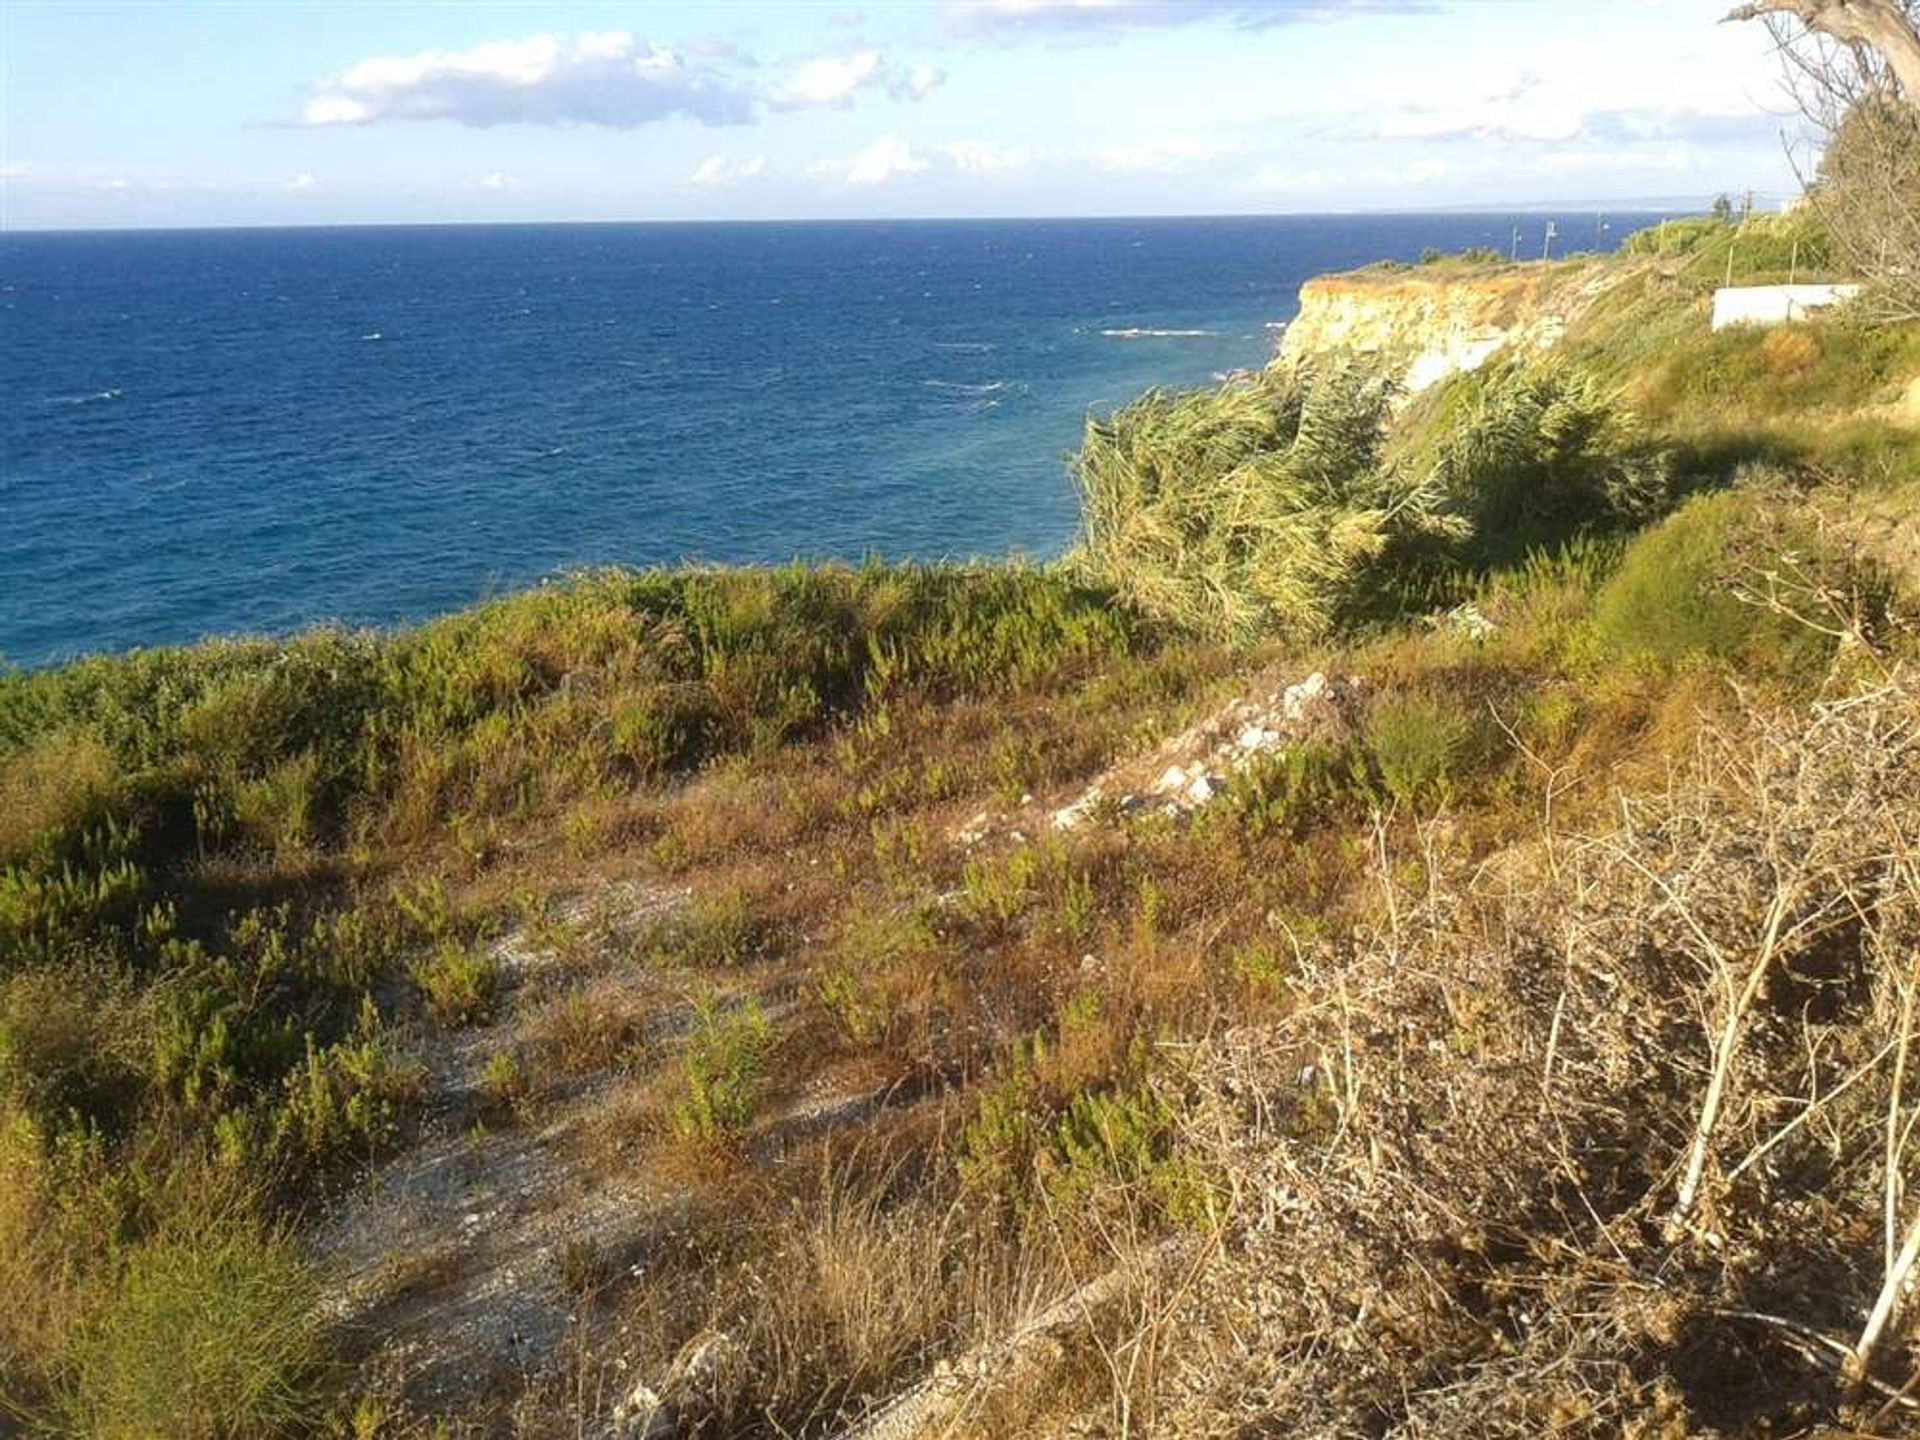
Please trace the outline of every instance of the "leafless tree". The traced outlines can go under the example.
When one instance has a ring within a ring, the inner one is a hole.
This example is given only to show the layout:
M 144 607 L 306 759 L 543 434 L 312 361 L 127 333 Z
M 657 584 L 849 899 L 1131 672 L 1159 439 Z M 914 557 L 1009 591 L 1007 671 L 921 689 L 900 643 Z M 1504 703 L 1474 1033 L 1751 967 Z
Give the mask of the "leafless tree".
M 1832 233 L 1839 259 L 1873 283 L 1873 301 L 1886 319 L 1920 319 L 1920 0 L 1759 0 L 1731 11 L 1729 21 L 1763 20 L 1775 36 L 1795 99 L 1822 141 L 1820 162 L 1801 171 L 1811 202 Z

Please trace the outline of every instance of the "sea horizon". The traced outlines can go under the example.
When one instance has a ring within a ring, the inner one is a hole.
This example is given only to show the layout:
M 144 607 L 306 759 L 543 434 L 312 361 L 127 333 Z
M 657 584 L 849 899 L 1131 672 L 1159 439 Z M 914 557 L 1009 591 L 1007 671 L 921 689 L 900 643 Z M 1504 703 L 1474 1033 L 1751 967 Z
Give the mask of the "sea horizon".
M 1708 213 L 1712 198 L 1703 194 L 1680 197 L 1627 197 L 1616 200 L 1517 203 L 1508 205 L 1465 204 L 1412 207 L 1362 207 L 1332 210 L 1262 211 L 1103 212 L 1086 214 L 989 212 L 947 215 L 740 217 L 667 216 L 646 218 L 546 218 L 503 220 L 343 220 L 293 224 L 242 221 L 223 224 L 94 225 L 88 226 L 16 226 L 0 220 L 0 236 L 43 236 L 256 233 L 361 230 L 526 229 L 596 227 L 654 227 L 770 228 L 800 226 L 936 225 L 978 223 L 1061 224 L 1146 221 L 1283 221 L 1481 216 L 1547 218 L 1601 214 L 1672 219 Z M 1795 198 L 1782 193 L 1755 193 L 1756 208 L 1773 209 Z

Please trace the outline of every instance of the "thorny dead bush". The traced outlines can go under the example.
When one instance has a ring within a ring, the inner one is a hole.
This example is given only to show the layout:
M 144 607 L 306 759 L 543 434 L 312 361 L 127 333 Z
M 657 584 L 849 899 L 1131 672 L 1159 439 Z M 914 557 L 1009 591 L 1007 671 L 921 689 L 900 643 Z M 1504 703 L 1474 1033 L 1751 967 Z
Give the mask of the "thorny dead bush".
M 1708 732 L 1667 791 L 1626 804 L 1607 834 L 1554 836 L 1472 872 L 1447 853 L 1444 825 L 1421 828 L 1418 856 L 1377 839 L 1381 926 L 1303 964 L 1291 1019 L 1210 1042 L 1195 1064 L 1200 1097 L 1183 1128 L 1187 1153 L 1233 1180 L 1229 1226 L 1213 1273 L 1192 1289 L 1181 1353 L 1158 1397 L 1167 1434 L 1734 1434 L 1837 1418 L 1877 1435 L 1916 1407 L 1895 1397 L 1920 1365 L 1920 1347 L 1897 1324 L 1903 1272 L 1920 1248 L 1920 1210 L 1904 1191 L 1920 1168 L 1911 1133 L 1920 1105 L 1909 1046 L 1920 979 L 1920 688 L 1901 675 L 1795 715 L 1748 708 L 1741 726 Z

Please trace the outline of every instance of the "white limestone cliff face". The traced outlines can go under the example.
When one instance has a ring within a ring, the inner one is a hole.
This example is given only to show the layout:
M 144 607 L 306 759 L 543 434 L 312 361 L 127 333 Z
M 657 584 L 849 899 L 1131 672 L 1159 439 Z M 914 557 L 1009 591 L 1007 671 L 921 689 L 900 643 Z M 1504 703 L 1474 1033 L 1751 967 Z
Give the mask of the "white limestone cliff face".
M 1384 363 L 1410 393 L 1417 393 L 1457 374 L 1476 370 L 1497 356 L 1534 354 L 1553 346 L 1599 294 L 1619 282 L 1623 272 L 1617 265 L 1574 264 L 1495 266 L 1474 270 L 1386 269 L 1315 278 L 1302 287 L 1300 314 L 1286 329 L 1279 360 L 1293 364 L 1344 356 Z

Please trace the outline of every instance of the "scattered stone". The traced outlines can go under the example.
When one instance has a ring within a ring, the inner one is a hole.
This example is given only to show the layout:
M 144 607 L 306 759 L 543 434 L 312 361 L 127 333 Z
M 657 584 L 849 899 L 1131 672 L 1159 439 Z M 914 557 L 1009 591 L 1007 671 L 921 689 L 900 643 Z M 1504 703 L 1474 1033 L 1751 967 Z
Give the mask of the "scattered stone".
M 1332 678 L 1318 671 L 1264 698 L 1243 697 L 1162 744 L 1150 756 L 1109 769 L 1071 803 L 1053 812 L 1052 823 L 1056 830 L 1070 830 L 1088 821 L 1105 805 L 1124 815 L 1151 805 L 1175 817 L 1212 802 L 1260 756 L 1289 745 L 1306 743 L 1339 744 L 1352 737 L 1357 717 L 1360 682 L 1356 677 Z
M 1476 642 L 1485 640 L 1496 632 L 1498 626 L 1471 602 L 1466 602 L 1431 619 L 1430 623 L 1437 629 L 1445 629 Z

